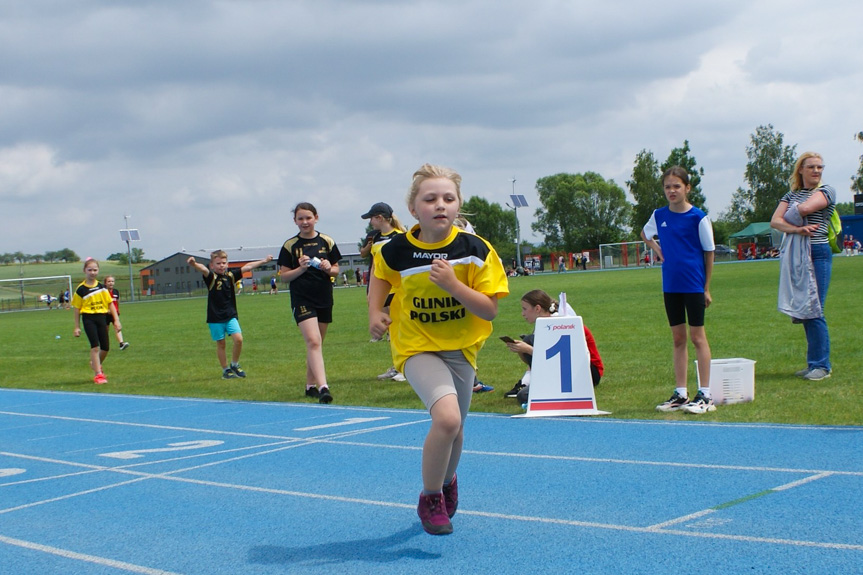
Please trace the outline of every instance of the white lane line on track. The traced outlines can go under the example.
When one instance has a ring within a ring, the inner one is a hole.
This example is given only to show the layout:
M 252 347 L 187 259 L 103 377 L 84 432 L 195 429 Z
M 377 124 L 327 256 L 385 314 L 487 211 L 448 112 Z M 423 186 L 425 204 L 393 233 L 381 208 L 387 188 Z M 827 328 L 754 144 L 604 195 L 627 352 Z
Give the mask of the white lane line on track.
M 606 463 L 626 465 L 635 465 L 705 469 L 718 470 L 789 473 L 802 474 L 827 474 L 863 477 L 863 471 L 826 470 L 812 469 L 715 464 L 663 461 L 656 461 L 632 459 L 605 458 L 559 455 L 538 454 L 503 452 L 472 450 L 464 449 L 463 454 L 477 455 L 495 457 L 516 458 L 594 463 Z M 421 449 L 421 447 L 359 442 L 341 441 L 332 441 L 341 445 L 397 449 Z
M 130 563 L 73 551 L 13 538 L 0 535 L 0 543 L 55 555 L 61 557 L 114 568 L 133 573 L 139 573 L 145 575 L 180 575 L 176 573 L 159 569 L 155 569 Z
M 670 534 L 705 539 L 719 539 L 770 544 L 844 550 L 863 551 L 863 545 L 775 538 L 666 529 L 653 526 L 645 527 L 555 518 L 506 514 L 459 509 L 459 514 L 470 516 L 532 523 L 551 524 L 649 534 Z M 78 493 L 68 495 L 7 510 L 0 510 L 0 514 L 22 508 L 131 484 L 151 479 L 159 479 L 175 482 L 251 492 L 299 497 L 337 502 L 414 510 L 416 505 L 403 503 L 346 497 L 340 496 L 236 484 L 172 476 L 185 470 L 176 470 L 168 473 L 154 474 L 122 468 L 105 468 L 104 471 L 127 474 L 138 475 L 135 479 Z M 294 444 L 273 450 L 287 449 L 298 446 Z M 260 455 L 260 453 L 246 455 L 235 459 Z M 206 464 L 191 469 L 197 469 L 213 464 Z M 793 483 L 800 484 L 804 479 Z M 790 483 L 780 487 L 792 486 Z M 708 513 L 701 512 L 702 517 Z
M 734 500 L 722 503 L 710 508 L 649 526 L 647 529 L 658 531 L 670 526 L 685 523 L 722 510 L 771 494 L 784 491 L 827 477 L 835 474 L 828 472 L 823 472 L 772 488 L 767 489 L 738 498 Z

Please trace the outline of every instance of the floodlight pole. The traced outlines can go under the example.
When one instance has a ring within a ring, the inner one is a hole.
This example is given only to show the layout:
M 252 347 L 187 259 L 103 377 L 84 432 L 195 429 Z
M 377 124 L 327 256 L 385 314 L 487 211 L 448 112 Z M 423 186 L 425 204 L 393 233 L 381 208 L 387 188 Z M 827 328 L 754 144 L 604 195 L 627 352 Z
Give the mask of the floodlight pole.
M 128 232 L 129 228 L 128 223 L 128 219 L 132 216 L 124 214 L 125 228 L 127 231 L 127 237 L 126 241 L 127 245 L 127 253 L 129 270 L 130 292 L 130 297 L 131 301 L 135 301 L 134 285 L 133 278 L 132 263 L 131 248 L 130 246 L 131 242 L 131 238 Z
M 517 236 L 516 241 L 517 267 L 522 265 L 521 251 L 520 248 L 520 226 L 518 218 L 518 211 L 517 213 L 518 206 L 514 205 L 513 207 L 515 215 L 516 225 L 516 232 Z M 511 178 L 512 188 L 512 195 L 515 196 L 515 187 L 516 177 Z M 516 204 L 515 200 L 513 204 Z

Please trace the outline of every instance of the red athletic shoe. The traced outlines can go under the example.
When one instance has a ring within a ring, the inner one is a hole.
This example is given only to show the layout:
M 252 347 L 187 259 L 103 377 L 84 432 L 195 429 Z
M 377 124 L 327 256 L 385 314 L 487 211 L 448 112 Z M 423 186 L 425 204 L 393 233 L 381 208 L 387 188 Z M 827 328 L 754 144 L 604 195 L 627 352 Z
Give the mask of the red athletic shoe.
M 458 504 L 458 496 L 457 475 L 454 474 L 453 479 L 449 486 L 445 485 L 443 487 L 443 495 L 449 519 L 455 515 Z
M 106 384 L 108 381 L 106 377 L 102 372 L 98 373 L 94 378 L 94 383 L 97 384 Z
M 428 495 L 421 494 L 420 495 L 417 513 L 421 520 L 424 530 L 428 533 L 434 535 L 440 535 L 451 534 L 453 531 L 453 527 L 448 517 L 443 494 L 439 493 Z

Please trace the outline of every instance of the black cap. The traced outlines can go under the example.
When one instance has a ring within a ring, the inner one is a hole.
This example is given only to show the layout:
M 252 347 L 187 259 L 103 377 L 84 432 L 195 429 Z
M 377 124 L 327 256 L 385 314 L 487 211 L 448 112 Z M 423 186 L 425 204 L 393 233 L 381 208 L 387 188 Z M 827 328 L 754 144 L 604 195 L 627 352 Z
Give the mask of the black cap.
M 393 211 L 391 207 L 387 204 L 383 202 L 378 202 L 373 205 L 368 212 L 361 216 L 362 219 L 369 219 L 374 216 L 381 215 L 387 218 L 392 217 Z

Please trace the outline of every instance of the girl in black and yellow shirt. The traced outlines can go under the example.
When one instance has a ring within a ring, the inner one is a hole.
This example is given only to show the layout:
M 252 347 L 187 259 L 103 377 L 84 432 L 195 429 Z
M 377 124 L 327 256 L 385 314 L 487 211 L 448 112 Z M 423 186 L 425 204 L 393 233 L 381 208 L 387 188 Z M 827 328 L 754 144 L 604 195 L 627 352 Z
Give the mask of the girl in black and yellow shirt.
M 339 275 L 339 262 L 341 255 L 335 241 L 329 236 L 322 234 L 315 229 L 318 219 L 318 212 L 312 203 L 300 202 L 294 209 L 294 221 L 299 229 L 299 233 L 286 241 L 282 247 L 278 259 L 279 273 L 282 280 L 290 283 L 290 296 L 293 315 L 305 341 L 307 362 L 305 395 L 326 404 L 334 401 L 327 380 L 322 347 L 328 328 L 333 318 L 333 278 Z
M 81 333 L 81 319 L 91 347 L 90 352 L 90 365 L 95 374 L 94 381 L 97 385 L 107 383 L 107 379 L 102 370 L 102 363 L 106 357 L 110 348 L 107 326 L 106 313 L 112 317 L 115 330 L 119 332 L 122 328 L 110 293 L 98 280 L 99 266 L 98 261 L 92 258 L 87 258 L 84 265 L 85 279 L 76 289 L 72 297 L 71 303 L 74 309 L 74 315 L 75 323 L 74 336 L 79 337 Z
M 415 173 L 408 200 L 408 209 L 420 223 L 404 234 L 396 234 L 374 257 L 374 274 L 370 280 L 369 303 L 370 333 L 378 338 L 390 329 L 392 353 L 396 369 L 405 374 L 410 384 L 430 412 L 432 423 L 423 447 L 422 464 L 423 490 L 419 497 L 418 513 L 425 531 L 431 534 L 450 534 L 453 530 L 450 518 L 455 514 L 458 503 L 456 472 L 464 441 L 464 424 L 471 400 L 478 352 L 492 331 L 492 321 L 497 314 L 499 298 L 509 293 L 506 275 L 499 256 L 487 241 L 453 226 L 462 204 L 461 177 L 451 169 L 426 164 Z M 389 315 L 382 310 L 391 288 L 394 292 Z

